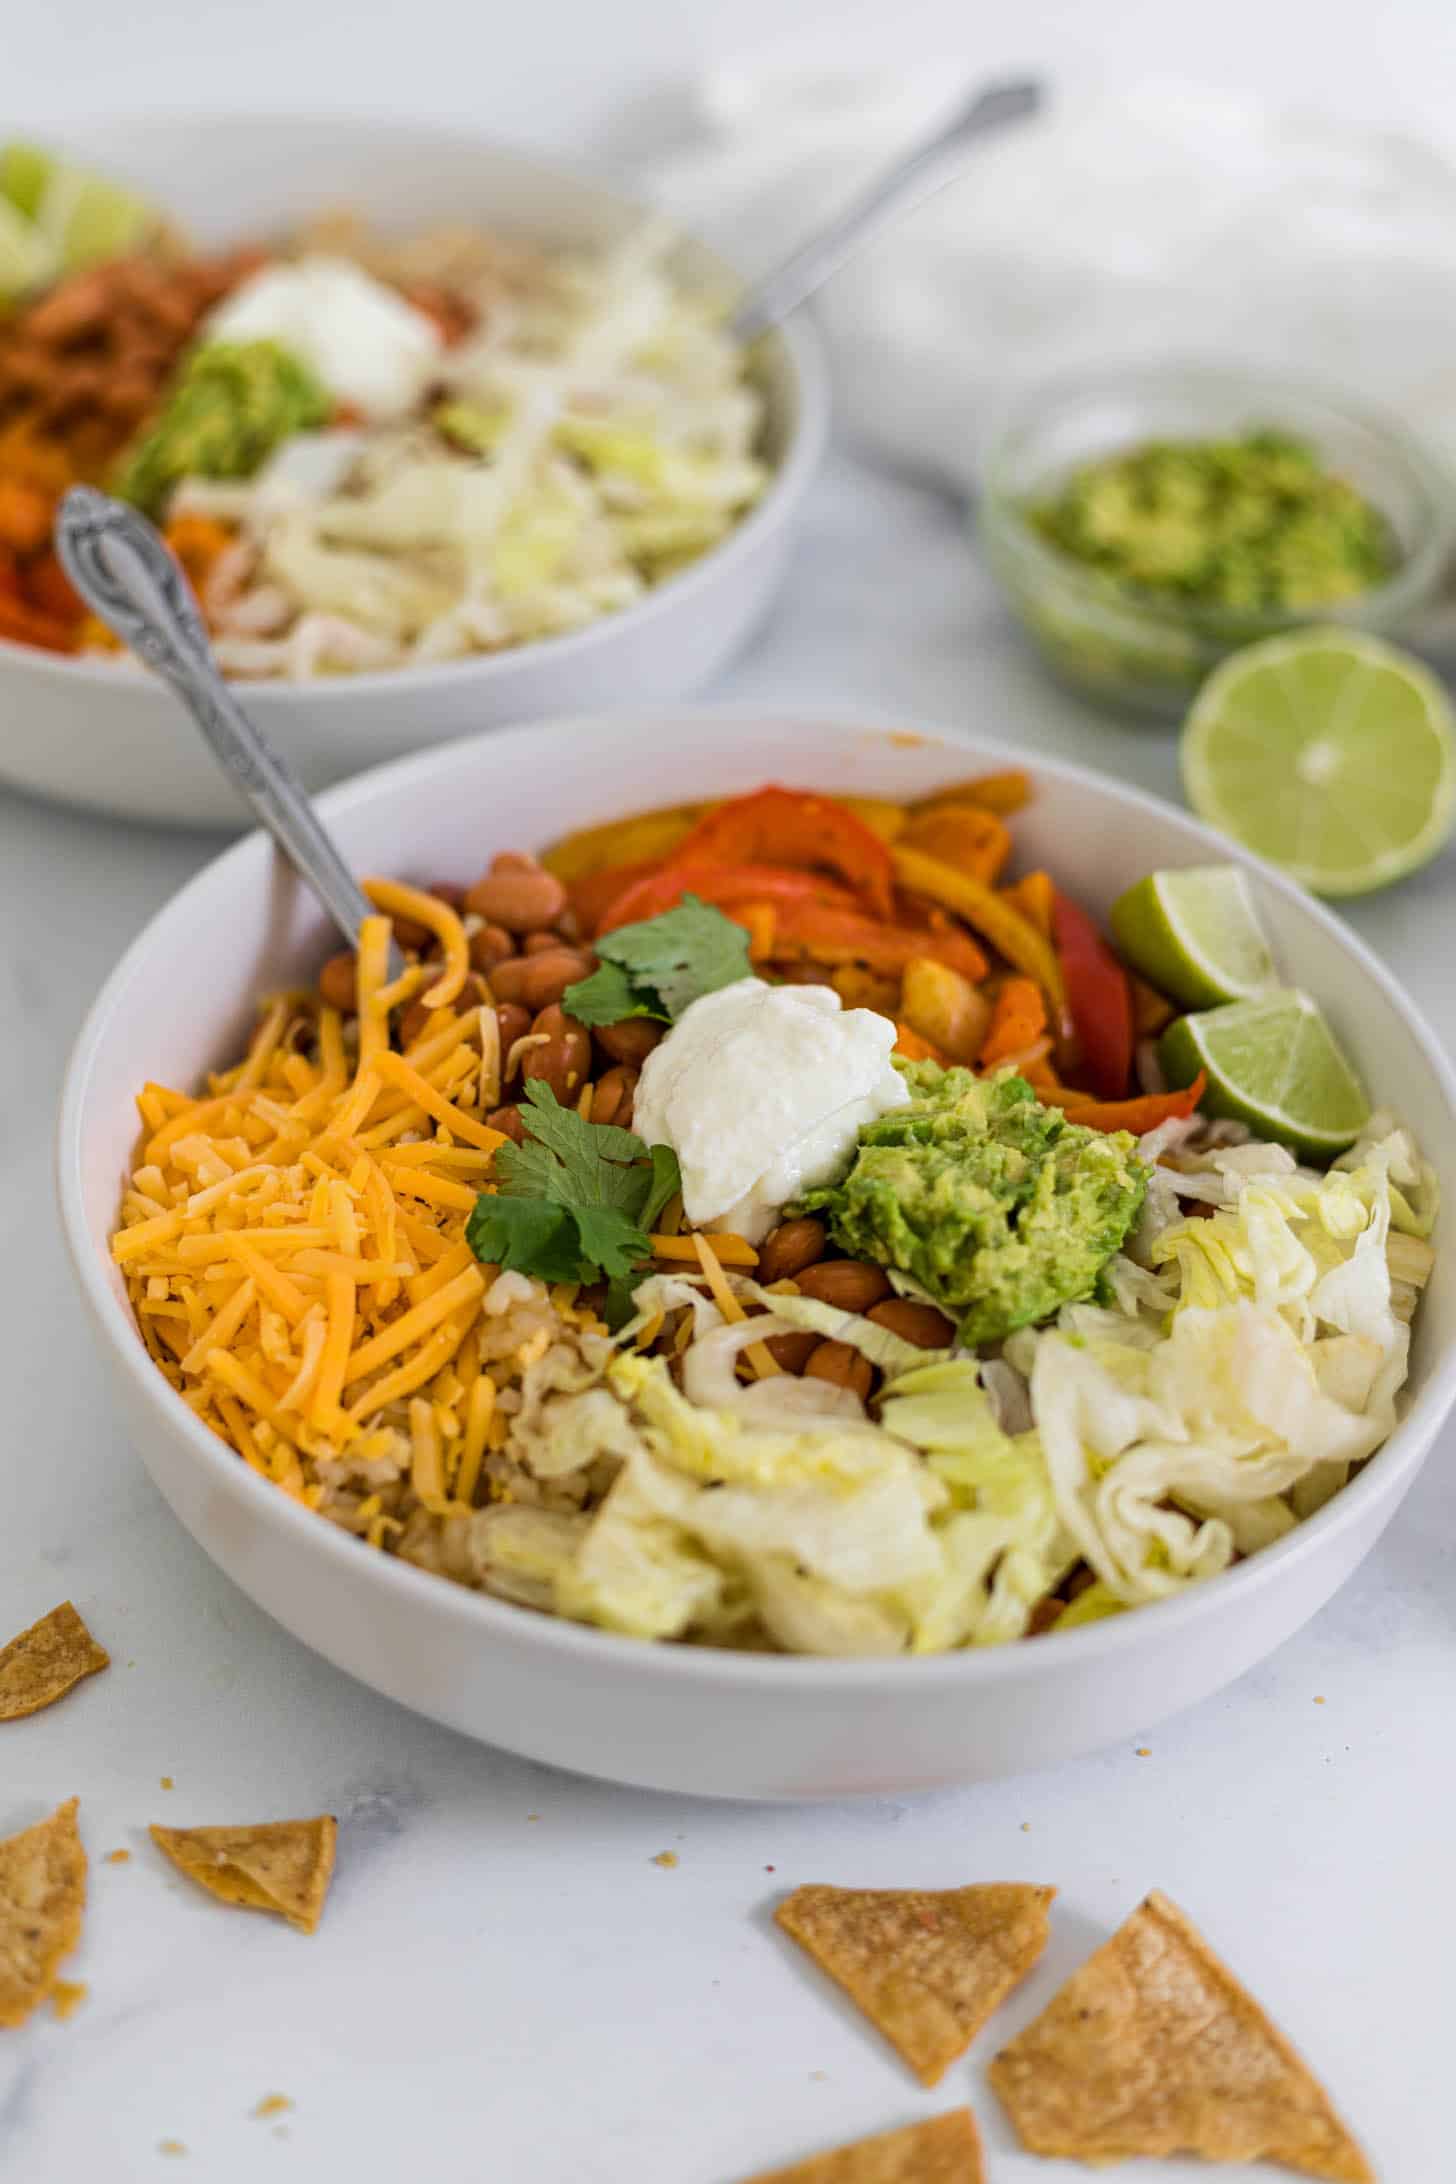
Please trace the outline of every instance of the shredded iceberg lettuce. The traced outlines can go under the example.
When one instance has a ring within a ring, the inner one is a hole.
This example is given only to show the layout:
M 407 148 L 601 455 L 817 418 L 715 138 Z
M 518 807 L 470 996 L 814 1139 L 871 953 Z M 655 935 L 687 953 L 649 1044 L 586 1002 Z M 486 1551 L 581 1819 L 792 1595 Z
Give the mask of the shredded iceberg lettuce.
M 468 1519 L 470 1555 L 487 1585 L 511 1598 L 634 1636 L 771 1646 L 824 1655 L 937 1652 L 1071 1629 L 1177 1593 L 1278 1540 L 1320 1507 L 1391 1432 L 1407 1367 L 1409 1303 L 1430 1270 L 1435 1185 L 1407 1133 L 1380 1116 L 1365 1139 L 1326 1174 L 1300 1168 L 1281 1149 L 1181 1132 L 1164 1147 L 1174 1184 L 1143 1231 L 1109 1266 L 1100 1301 L 1066 1305 L 1052 1325 L 1018 1330 L 992 1355 L 918 1350 L 866 1318 L 730 1273 L 729 1290 L 751 1316 L 731 1319 L 700 1274 L 657 1274 L 638 1285 L 634 1318 L 619 1334 L 558 1341 L 528 1370 L 511 1446 L 555 1508 L 488 1509 Z M 847 1388 L 790 1375 L 742 1377 L 758 1343 L 793 1330 L 853 1345 L 884 1377 L 868 1405 Z

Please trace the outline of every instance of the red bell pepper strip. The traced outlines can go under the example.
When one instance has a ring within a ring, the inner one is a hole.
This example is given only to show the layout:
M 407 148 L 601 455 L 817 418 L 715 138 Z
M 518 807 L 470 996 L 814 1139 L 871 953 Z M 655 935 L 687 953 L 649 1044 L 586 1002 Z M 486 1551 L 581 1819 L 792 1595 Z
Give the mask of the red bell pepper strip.
M 775 865 L 826 871 L 843 881 L 875 915 L 886 918 L 892 914 L 893 870 L 888 846 L 856 814 L 828 797 L 771 786 L 721 805 L 704 817 L 681 844 L 675 861 L 709 860 L 722 863 Z
M 1086 912 L 1058 890 L 1054 900 L 1053 939 L 1062 967 L 1082 1072 L 1100 1097 L 1113 1102 L 1125 1096 L 1130 1078 L 1133 1049 L 1133 1012 L 1129 976 Z
M 678 856 L 667 864 L 654 866 L 620 892 L 608 905 L 598 925 L 598 934 L 657 916 L 691 893 L 704 902 L 724 909 L 747 902 L 819 905 L 858 915 L 861 907 L 848 891 L 814 872 L 770 865 L 738 864 Z
M 1103 1132 L 1126 1130 L 1140 1137 L 1170 1119 L 1185 1119 L 1196 1110 L 1206 1085 L 1206 1074 L 1201 1071 L 1193 1083 L 1179 1091 L 1145 1095 L 1115 1102 L 1101 1102 L 1079 1099 L 1064 1090 L 1042 1094 L 1044 1101 L 1061 1105 L 1067 1120 Z

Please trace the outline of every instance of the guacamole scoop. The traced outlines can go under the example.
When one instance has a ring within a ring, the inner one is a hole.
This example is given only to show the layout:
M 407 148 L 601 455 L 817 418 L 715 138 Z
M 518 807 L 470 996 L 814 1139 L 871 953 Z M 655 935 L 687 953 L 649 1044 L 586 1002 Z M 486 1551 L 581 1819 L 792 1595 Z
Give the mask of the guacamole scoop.
M 133 447 L 115 483 L 118 495 L 149 514 L 157 514 L 171 491 L 186 476 L 229 479 L 252 477 L 275 448 L 296 433 L 324 425 L 332 409 L 331 399 L 309 366 L 275 341 L 244 343 L 214 342 L 194 349 L 171 396 L 143 438 Z
M 986 1343 L 1050 1316 L 1061 1304 L 1087 1296 L 1140 1213 L 1148 1176 L 1128 1132 L 1102 1133 L 1067 1121 L 1060 1110 L 1040 1105 L 1030 1085 L 1012 1074 L 987 1082 L 962 1069 L 921 1062 L 901 1065 L 912 1102 L 862 1127 L 852 1162 L 841 1182 L 807 1193 L 801 1208 L 827 1217 L 833 1239 L 843 1251 L 908 1275 L 958 1323 L 958 1339 L 968 1347 Z

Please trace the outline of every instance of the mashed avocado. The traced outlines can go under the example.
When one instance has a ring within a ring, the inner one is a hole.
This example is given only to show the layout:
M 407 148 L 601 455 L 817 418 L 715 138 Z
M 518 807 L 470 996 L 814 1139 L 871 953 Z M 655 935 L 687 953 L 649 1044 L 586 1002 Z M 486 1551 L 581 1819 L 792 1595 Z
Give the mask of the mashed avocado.
M 958 1320 L 960 1342 L 975 1346 L 1047 1317 L 1062 1304 L 1090 1294 L 1107 1260 L 1118 1250 L 1141 1207 L 1148 1176 L 1127 1133 L 1102 1133 L 1067 1122 L 1060 1110 L 1040 1105 L 1028 1083 L 1015 1076 L 983 1081 L 968 1071 L 924 1062 L 902 1067 L 912 1101 L 861 1128 L 852 1165 L 840 1183 L 808 1193 L 802 1207 L 827 1215 L 834 1240 L 844 1252 L 904 1272 Z
M 263 340 L 249 343 L 211 343 L 195 349 L 163 409 L 127 457 L 115 488 L 120 496 L 151 515 L 158 511 L 173 487 L 187 476 L 220 479 L 249 478 L 284 439 L 327 422 L 332 401 L 310 368 L 277 342 Z
M 1298 612 L 1335 605 L 1390 579 L 1400 562 L 1399 542 L 1383 514 L 1352 483 L 1326 467 L 1314 449 L 1288 433 L 1265 428 L 1222 440 L 1149 442 L 1090 461 L 1073 472 L 1053 497 L 1027 505 L 1026 518 L 1045 541 L 1127 589 L 1194 606 L 1241 612 Z

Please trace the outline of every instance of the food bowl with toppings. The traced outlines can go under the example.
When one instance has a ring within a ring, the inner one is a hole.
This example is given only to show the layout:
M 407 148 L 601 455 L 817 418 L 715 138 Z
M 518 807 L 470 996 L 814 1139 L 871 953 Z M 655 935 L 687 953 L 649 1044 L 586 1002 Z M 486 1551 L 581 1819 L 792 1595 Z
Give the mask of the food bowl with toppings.
M 1456 1104 L 1450 1071 L 1408 1003 L 1359 943 L 1306 896 L 1167 807 L 1074 769 L 1046 763 L 1027 781 L 1004 748 L 843 722 L 702 712 L 549 726 L 455 745 L 330 792 L 326 816 L 377 907 L 356 959 L 332 950 L 316 909 L 256 837 L 201 874 L 135 943 L 99 999 L 70 1066 L 59 1133 L 62 1218 L 135 1443 L 178 1514 L 224 1568 L 302 1639 L 381 1690 L 476 1735 L 588 1773 L 712 1794 L 786 1797 L 911 1788 L 1009 1772 L 1107 1741 L 1218 1688 L 1299 1626 L 1369 1549 L 1411 1482 L 1456 1389 L 1436 1208 Z M 390 919 L 408 967 L 385 985 Z
M 430 126 L 286 116 L 99 126 L 71 147 L 0 146 L 0 683 L 8 717 L 0 773 L 22 787 L 144 820 L 237 826 L 241 808 L 189 734 L 172 697 L 83 614 L 49 544 L 54 504 L 69 482 L 103 482 L 160 522 L 194 581 L 224 673 L 243 682 L 257 722 L 312 788 L 449 735 L 595 703 L 606 687 L 623 703 L 682 695 L 724 664 L 772 598 L 795 510 L 822 448 L 827 403 L 813 333 L 801 324 L 745 349 L 725 328 L 740 276 L 601 184 Z
M 1383 635 L 1416 635 L 1448 572 L 1452 539 L 1450 485 L 1437 458 L 1396 424 L 1310 385 L 1255 373 L 1169 364 L 1105 369 L 1044 384 L 1010 404 L 989 438 L 977 524 L 981 547 L 1035 648 L 1060 678 L 1100 702 L 1161 717 L 1179 716 L 1211 668 L 1244 644 L 1325 619 Z

